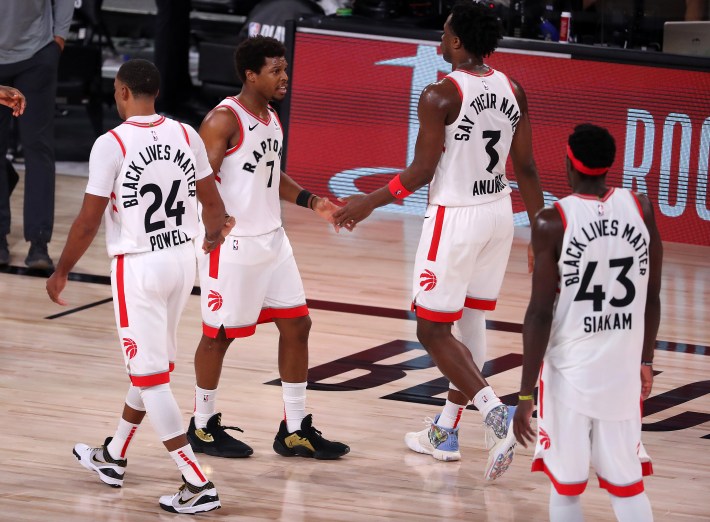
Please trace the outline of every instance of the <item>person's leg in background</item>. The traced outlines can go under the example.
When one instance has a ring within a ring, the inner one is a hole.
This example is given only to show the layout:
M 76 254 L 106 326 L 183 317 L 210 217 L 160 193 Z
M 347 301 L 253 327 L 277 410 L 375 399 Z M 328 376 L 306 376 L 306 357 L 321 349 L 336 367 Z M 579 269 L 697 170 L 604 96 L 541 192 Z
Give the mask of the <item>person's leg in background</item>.
M 8 179 L 8 172 L 5 160 L 10 141 L 12 112 L 10 108 L 4 106 L 0 106 L 0 267 L 10 263 L 10 255 L 6 236 L 10 233 L 11 219 L 10 206 L 9 199 L 10 195 Z M 16 65 L 10 64 L 8 65 L 0 65 L 0 84 L 5 85 L 14 85 L 14 80 Z
M 24 93 L 27 99 L 27 108 L 22 117 L 18 118 L 21 142 L 24 149 L 25 163 L 24 224 L 24 239 L 30 242 L 30 248 L 25 263 L 28 267 L 38 269 L 50 269 L 54 265 L 48 254 L 47 246 L 52 236 L 54 216 L 55 186 L 55 158 L 54 125 L 58 64 L 61 51 L 56 43 L 51 42 L 26 61 L 22 70 L 17 76 L 15 87 Z

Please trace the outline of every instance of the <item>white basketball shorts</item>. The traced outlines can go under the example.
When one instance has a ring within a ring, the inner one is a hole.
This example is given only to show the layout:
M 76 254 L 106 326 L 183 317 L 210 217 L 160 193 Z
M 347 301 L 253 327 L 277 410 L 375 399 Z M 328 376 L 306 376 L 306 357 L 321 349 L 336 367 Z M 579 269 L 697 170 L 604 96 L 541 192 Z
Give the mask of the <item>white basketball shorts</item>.
M 636 496 L 644 491 L 643 476 L 652 474 L 651 460 L 641 442 L 641 415 L 628 420 L 614 421 L 591 418 L 578 412 L 551 396 L 539 392 L 538 413 L 538 435 L 532 467 L 532 471 L 542 471 L 546 473 L 559 494 L 573 496 L 579 495 L 585 490 L 588 479 L 590 461 L 596 472 L 600 486 L 614 496 L 623 497 Z
M 507 196 L 496 201 L 479 205 L 463 207 L 448 207 L 429 205 L 426 212 L 421 236 L 415 260 L 413 279 L 413 307 L 418 317 L 437 322 L 452 322 L 461 318 L 464 307 L 485 310 L 494 310 L 505 272 L 511 248 L 514 230 L 511 198 Z
M 304 289 L 291 246 L 284 230 L 281 226 L 273 232 L 255 237 L 228 236 L 219 248 L 207 255 L 201 250 L 202 238 L 197 238 L 195 242 L 197 253 L 201 292 L 201 304 L 204 334 L 214 339 L 222 326 L 228 338 L 246 337 L 254 334 L 257 324 L 271 321 L 276 318 L 294 318 L 308 315 Z
M 169 382 L 177 351 L 177 326 L 195 281 L 195 269 L 194 248 L 191 241 L 179 246 L 147 253 L 119 255 L 112 260 L 111 279 L 115 316 L 127 371 L 133 385 L 138 387 L 153 386 Z

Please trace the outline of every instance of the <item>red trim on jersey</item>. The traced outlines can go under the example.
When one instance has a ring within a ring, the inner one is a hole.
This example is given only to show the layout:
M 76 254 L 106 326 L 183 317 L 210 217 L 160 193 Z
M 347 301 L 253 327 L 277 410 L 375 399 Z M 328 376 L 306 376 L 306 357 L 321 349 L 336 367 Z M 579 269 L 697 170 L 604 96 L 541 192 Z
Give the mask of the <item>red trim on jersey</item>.
M 453 72 L 462 72 L 470 75 L 476 77 L 486 77 L 492 75 L 495 71 L 495 69 L 494 69 L 489 66 L 489 71 L 483 74 L 479 74 L 463 69 L 457 69 Z
M 413 302 L 412 306 L 412 310 L 415 311 L 417 317 L 418 317 L 435 322 L 452 322 L 462 318 L 463 309 L 456 312 L 441 312 L 429 310 Z
M 643 220 L 644 219 L 644 215 L 642 207 L 637 195 L 632 191 L 630 191 L 630 193 L 635 202 L 641 216 Z
M 497 301 L 496 299 L 482 299 L 478 298 L 466 297 L 465 300 L 464 307 L 478 310 L 491 311 L 496 309 Z
M 124 145 L 121 139 L 118 135 L 114 130 L 109 130 L 108 132 L 112 134 L 117 141 L 121 149 L 123 157 L 125 158 L 126 154 L 126 150 Z
M 542 458 L 535 458 L 531 467 L 532 472 L 542 471 L 548 476 L 558 494 L 568 496 L 577 496 L 583 493 L 586 487 L 588 481 L 586 480 L 580 483 L 566 484 L 559 483 L 546 466 Z
M 134 426 L 130 431 L 122 448 L 120 454 L 120 458 L 124 458 L 128 447 L 130 442 L 134 435 L 137 429 L 137 426 Z
M 183 131 L 187 144 L 190 145 L 190 142 L 188 134 L 184 125 L 180 122 L 178 122 Z
M 464 98 L 462 90 L 458 82 L 453 78 L 449 76 L 446 76 L 445 79 L 447 79 L 451 81 L 455 86 L 458 92 L 461 99 L 462 102 Z
M 194 470 L 199 479 L 203 482 L 207 482 L 199 467 L 181 450 L 178 450 L 178 455 Z
M 562 220 L 563 225 L 563 229 L 565 229 L 566 231 L 567 225 L 567 220 L 564 212 L 562 206 L 557 202 L 552 203 L 559 213 Z
M 430 247 L 429 252 L 427 258 L 428 261 L 436 261 L 441 234 L 442 230 L 445 211 L 446 207 L 442 206 L 439 206 L 436 213 L 435 221 L 434 230 Z
M 581 199 L 595 201 L 600 201 L 604 202 L 608 200 L 614 192 L 615 188 L 611 187 L 605 192 L 603 196 L 599 197 L 594 195 L 588 194 L 584 194 L 576 193 L 572 194 L 572 195 Z
M 599 483 L 599 487 L 607 490 L 612 495 L 619 497 L 632 497 L 644 492 L 644 487 L 643 480 L 639 480 L 638 482 L 631 484 L 620 486 L 612 484 L 601 477 L 597 475 Z
M 244 140 L 244 128 L 241 122 L 241 120 L 238 114 L 234 108 L 228 105 L 219 105 L 215 108 L 223 107 L 228 109 L 232 112 L 236 119 L 239 126 L 240 132 L 240 138 L 238 142 L 234 147 L 228 148 L 225 153 L 225 157 L 237 151 L 241 146 Z
M 262 308 L 256 324 L 260 324 L 272 321 L 275 319 L 287 319 L 301 317 L 309 315 L 309 311 L 307 305 L 305 304 L 290 308 Z
M 146 376 L 130 376 L 131 383 L 135 386 L 140 387 L 154 386 L 162 384 L 170 383 L 170 371 L 160 373 Z
M 214 250 L 210 252 L 209 265 L 209 269 L 208 274 L 210 278 L 214 279 L 218 279 L 219 271 L 219 260 L 220 256 L 221 244 L 214 249 Z
M 542 372 L 544 365 L 544 363 L 541 364 L 540 373 L 538 393 L 538 411 L 539 419 L 543 419 L 544 392 L 544 383 L 542 379 Z
M 125 121 L 121 124 L 126 124 L 138 127 L 145 128 L 155 127 L 161 124 L 166 120 L 165 116 L 160 116 L 156 121 L 143 123 L 141 122 L 135 122 Z
M 649 476 L 653 475 L 653 468 L 651 460 L 646 462 L 641 462 L 642 472 L 642 476 Z
M 271 112 L 267 109 L 268 115 L 268 119 L 264 120 L 244 106 L 236 97 L 231 96 L 227 98 L 230 99 L 239 105 L 243 109 L 251 116 L 264 125 L 268 125 L 271 121 Z
M 116 281 L 119 312 L 119 319 L 120 327 L 124 328 L 129 326 L 129 322 L 128 317 L 125 297 L 124 278 L 124 254 L 117 255 L 117 264 Z

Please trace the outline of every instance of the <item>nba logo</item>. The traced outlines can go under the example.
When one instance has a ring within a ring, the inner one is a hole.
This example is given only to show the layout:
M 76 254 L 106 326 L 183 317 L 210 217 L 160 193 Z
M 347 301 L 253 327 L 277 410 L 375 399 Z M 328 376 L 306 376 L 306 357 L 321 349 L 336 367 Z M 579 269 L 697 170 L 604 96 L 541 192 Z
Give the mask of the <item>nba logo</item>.
M 151 130 L 152 136 L 153 136 L 153 140 L 157 142 L 158 140 L 158 138 L 157 133 L 153 130 Z
M 253 37 L 258 35 L 260 34 L 261 24 L 256 22 L 252 22 L 249 24 L 248 31 L 249 37 Z
M 483 85 L 484 90 L 488 91 L 489 90 L 489 86 L 488 86 L 486 81 L 484 80 L 480 81 L 482 82 L 482 87 Z
M 238 239 L 234 239 L 233 242 L 233 250 L 237 251 L 239 247 L 238 244 Z
M 208 394 L 204 394 L 203 397 L 203 402 L 208 402 L 209 400 L 209 396 Z

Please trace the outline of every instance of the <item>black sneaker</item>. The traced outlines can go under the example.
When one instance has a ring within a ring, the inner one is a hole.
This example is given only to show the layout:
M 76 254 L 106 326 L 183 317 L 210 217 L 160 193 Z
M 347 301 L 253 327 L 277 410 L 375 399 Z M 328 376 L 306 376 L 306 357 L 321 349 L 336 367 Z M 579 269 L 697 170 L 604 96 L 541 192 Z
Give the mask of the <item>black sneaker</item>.
M 4 266 L 9 265 L 10 261 L 10 254 L 8 245 L 6 237 L 4 235 L 0 237 L 0 266 Z
M 273 445 L 274 451 L 280 455 L 288 457 L 295 456 L 299 456 L 324 460 L 331 460 L 336 459 L 348 453 L 351 449 L 346 445 L 339 442 L 329 441 L 321 436 L 321 432 L 312 426 L 312 415 L 310 414 L 303 419 L 300 430 L 290 433 L 288 431 L 286 422 L 282 420 Z
M 32 269 L 41 270 L 50 270 L 54 268 L 53 260 L 49 256 L 46 242 L 36 241 L 32 241 L 30 245 L 29 251 L 25 261 L 26 266 Z
M 204 453 L 212 456 L 228 458 L 243 458 L 248 457 L 253 454 L 253 449 L 243 442 L 238 440 L 226 433 L 227 429 L 243 432 L 239 427 L 221 426 L 221 413 L 216 413 L 209 420 L 205 429 L 196 428 L 194 416 L 191 418 L 187 434 L 187 438 L 194 452 L 199 453 Z

